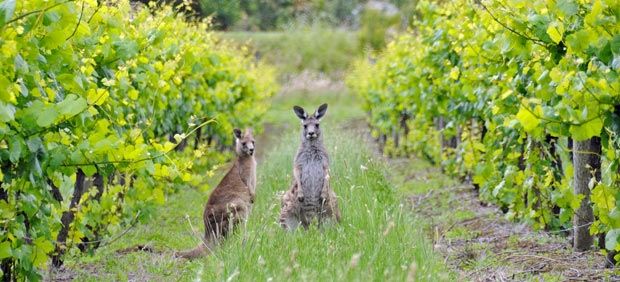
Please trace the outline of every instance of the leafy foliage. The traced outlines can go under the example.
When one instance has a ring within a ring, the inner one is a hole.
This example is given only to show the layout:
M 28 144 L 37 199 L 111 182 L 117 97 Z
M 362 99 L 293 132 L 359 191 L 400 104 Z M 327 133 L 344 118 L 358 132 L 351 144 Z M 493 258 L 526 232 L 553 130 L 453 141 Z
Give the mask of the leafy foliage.
M 238 0 L 234 1 L 218 0 L 197 0 L 200 4 L 202 16 L 215 15 L 214 24 L 216 28 L 244 30 L 249 31 L 272 31 L 286 29 L 291 26 L 302 25 L 322 25 L 332 27 L 354 28 L 358 26 L 364 6 L 370 1 L 364 0 Z M 378 11 L 374 11 L 375 18 L 366 17 L 364 24 L 373 25 L 373 28 L 383 28 L 386 21 L 399 22 L 399 16 L 386 17 Z M 414 6 L 412 1 L 395 0 L 397 5 L 408 11 Z M 373 20 L 380 23 L 376 25 Z M 379 30 L 372 30 L 379 33 Z
M 336 75 L 345 71 L 360 54 L 357 44 L 357 39 L 354 33 L 350 32 L 327 28 L 320 26 L 313 26 L 309 27 L 297 27 L 278 32 L 228 32 L 217 34 L 222 37 L 247 46 L 249 50 L 266 62 L 277 68 L 280 78 L 308 71 L 325 73 L 331 75 Z
M 177 184 L 198 185 L 204 181 L 205 169 L 196 164 L 222 161 L 201 142 L 206 138 L 220 145 L 231 143 L 233 126 L 247 126 L 255 123 L 267 109 L 266 99 L 274 93 L 274 75 L 270 68 L 254 64 L 252 59 L 217 41 L 206 23 L 189 23 L 167 6 L 154 10 L 133 10 L 127 1 L 98 6 L 97 1 L 28 0 L 1 2 L 0 13 L 4 16 L 0 26 L 0 159 L 0 222 L 0 255 L 3 274 L 21 279 L 40 280 L 39 270 L 46 267 L 50 254 L 61 260 L 63 253 L 90 249 L 97 246 L 106 235 L 116 233 L 137 218 L 147 216 L 152 204 L 161 204 Z M 180 149 L 193 132 L 196 151 L 170 154 L 174 148 Z
M 359 35 L 360 47 L 364 48 L 368 48 L 375 51 L 382 50 L 385 46 L 389 38 L 389 30 L 395 31 L 399 27 L 400 21 L 400 14 L 388 15 L 381 11 L 367 8 L 363 10 L 360 20 L 360 26 Z
M 201 0 L 199 1 L 202 14 L 206 16 L 213 16 L 215 24 L 220 28 L 225 29 L 229 28 L 232 25 L 239 19 L 241 10 L 239 1 L 219 0 Z
M 574 211 L 579 205 L 583 195 L 574 195 L 570 186 L 573 173 L 568 147 L 570 142 L 599 137 L 603 140 L 604 175 L 600 184 L 593 180 L 591 201 L 596 218 L 590 229 L 592 234 L 607 233 L 607 249 L 620 249 L 618 237 L 619 163 L 620 104 L 618 71 L 620 67 L 620 23 L 620 4 L 616 1 L 583 1 L 579 0 L 547 1 L 478 1 L 458 0 L 444 3 L 419 2 L 416 10 L 420 17 L 414 24 L 415 30 L 391 43 L 375 64 L 360 61 L 348 80 L 350 86 L 363 96 L 375 136 L 384 135 L 388 140 L 386 150 L 398 153 L 418 153 L 443 164 L 448 171 L 463 177 L 470 177 L 484 200 L 498 204 L 506 211 L 508 217 L 527 220 L 538 228 L 568 227 Z M 439 152 L 442 140 L 458 136 L 459 146 Z M 405 136 L 405 128 L 410 129 L 397 148 L 393 147 L 395 132 Z

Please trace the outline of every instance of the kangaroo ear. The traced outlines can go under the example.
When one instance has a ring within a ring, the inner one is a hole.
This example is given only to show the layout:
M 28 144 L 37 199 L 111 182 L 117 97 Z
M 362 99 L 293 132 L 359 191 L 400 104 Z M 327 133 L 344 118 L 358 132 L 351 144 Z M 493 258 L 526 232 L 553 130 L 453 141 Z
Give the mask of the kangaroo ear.
M 251 128 L 246 128 L 245 130 L 245 134 L 248 135 L 253 135 L 253 129 Z
M 242 133 L 240 129 L 236 128 L 233 131 L 234 135 L 237 139 L 241 139 L 242 135 Z
M 315 117 L 320 120 L 325 114 L 327 110 L 328 105 L 325 103 L 318 108 L 315 114 Z
M 298 106 L 294 106 L 293 109 L 296 115 L 302 120 L 304 120 L 308 118 L 308 116 L 307 114 L 303 108 Z

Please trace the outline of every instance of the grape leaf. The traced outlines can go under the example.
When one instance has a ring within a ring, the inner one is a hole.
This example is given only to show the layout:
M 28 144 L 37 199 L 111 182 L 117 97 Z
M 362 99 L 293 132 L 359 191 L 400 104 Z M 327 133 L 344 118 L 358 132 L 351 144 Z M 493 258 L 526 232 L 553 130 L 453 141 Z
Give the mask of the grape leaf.
M 7 241 L 3 241 L 5 242 L 0 243 L 0 259 L 2 259 L 7 258 L 12 256 L 11 243 Z
M 605 237 L 605 248 L 608 250 L 615 250 L 618 242 L 618 238 L 620 235 L 620 229 L 613 229 L 609 231 L 608 231 Z
M 60 113 L 66 117 L 71 117 L 76 115 L 83 111 L 88 107 L 87 103 L 85 99 L 74 94 L 68 94 L 63 101 L 57 104 L 58 110 Z
M 530 132 L 536 128 L 540 123 L 541 122 L 539 118 L 535 115 L 534 115 L 532 111 L 527 109 L 523 106 L 521 106 L 516 116 L 517 119 L 523 127 L 526 132 Z M 539 116 L 542 115 L 542 109 L 539 104 L 534 110 L 534 113 L 537 113 Z
M 601 131 L 603 126 L 603 122 L 601 118 L 596 118 L 580 125 L 571 125 L 569 130 L 572 136 L 575 141 L 582 141 L 596 136 L 600 136 Z
M 97 168 L 93 165 L 88 165 L 80 167 L 84 173 L 85 175 L 90 177 L 94 175 L 97 171 Z
M 611 52 L 616 55 L 620 55 L 620 34 L 616 34 L 610 42 Z
M 558 43 L 563 40 L 562 39 L 564 31 L 564 26 L 560 23 L 556 23 L 554 24 L 550 24 L 547 29 L 546 31 L 547 33 L 553 41 L 554 43 Z
M 4 26 L 8 21 L 10 21 L 13 16 L 16 4 L 16 0 L 3 0 L 0 4 L 0 27 Z
M 109 95 L 109 92 L 105 89 L 99 88 L 97 89 L 90 89 L 87 94 L 87 99 L 89 104 L 94 105 L 101 105 L 105 102 Z
M 8 143 L 9 149 L 9 160 L 13 163 L 17 163 L 20 159 L 23 148 L 23 139 L 20 138 L 16 136 L 9 138 L 9 145 Z
M 13 120 L 14 118 L 15 112 L 16 110 L 14 106 L 10 104 L 6 104 L 6 103 L 0 101 L 0 122 L 8 122 Z
M 54 105 L 49 105 L 37 118 L 37 125 L 41 126 L 42 127 L 47 127 L 54 123 L 57 118 L 59 114 Z

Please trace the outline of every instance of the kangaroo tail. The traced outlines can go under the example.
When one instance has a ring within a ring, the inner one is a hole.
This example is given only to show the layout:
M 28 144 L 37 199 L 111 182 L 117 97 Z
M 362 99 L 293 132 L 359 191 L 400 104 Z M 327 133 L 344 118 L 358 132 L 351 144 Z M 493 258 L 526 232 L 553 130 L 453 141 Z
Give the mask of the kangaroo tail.
M 207 247 L 206 243 L 203 242 L 193 249 L 185 251 L 181 251 L 177 252 L 174 253 L 174 257 L 180 258 L 191 259 L 192 259 L 204 256 L 204 255 L 208 255 L 212 251 Z
M 147 252 L 154 253 L 158 252 L 152 247 L 147 245 L 136 245 L 134 246 L 118 250 L 117 249 L 117 253 L 122 254 L 129 254 L 127 253 L 142 251 Z

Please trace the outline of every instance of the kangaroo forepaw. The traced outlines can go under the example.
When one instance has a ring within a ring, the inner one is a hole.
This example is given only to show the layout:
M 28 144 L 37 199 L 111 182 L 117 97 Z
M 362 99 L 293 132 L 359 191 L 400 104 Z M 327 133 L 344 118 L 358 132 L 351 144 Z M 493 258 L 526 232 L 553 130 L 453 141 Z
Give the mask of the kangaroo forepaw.
M 297 198 L 298 201 L 300 202 L 304 202 L 304 196 L 302 195 L 298 195 Z

